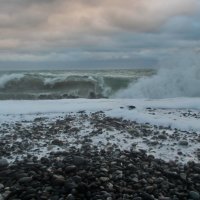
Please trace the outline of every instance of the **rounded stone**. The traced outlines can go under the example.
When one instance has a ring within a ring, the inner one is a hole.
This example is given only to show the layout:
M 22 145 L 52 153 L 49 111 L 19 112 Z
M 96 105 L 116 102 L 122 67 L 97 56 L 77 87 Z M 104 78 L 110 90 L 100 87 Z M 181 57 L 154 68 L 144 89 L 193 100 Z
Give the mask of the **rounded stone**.
M 76 171 L 77 167 L 74 165 L 69 165 L 71 166 L 67 166 L 65 169 L 65 172 L 68 173 Z
M 194 191 L 190 191 L 189 193 L 189 197 L 194 200 L 200 200 L 200 194 L 198 192 Z
M 32 181 L 32 177 L 23 177 L 19 179 L 19 183 L 22 184 L 26 184 L 31 182 Z
M 0 169 L 7 168 L 9 164 L 7 160 L 5 159 L 0 159 Z
M 184 140 L 180 141 L 179 140 L 179 145 L 184 146 L 188 146 L 188 141 Z

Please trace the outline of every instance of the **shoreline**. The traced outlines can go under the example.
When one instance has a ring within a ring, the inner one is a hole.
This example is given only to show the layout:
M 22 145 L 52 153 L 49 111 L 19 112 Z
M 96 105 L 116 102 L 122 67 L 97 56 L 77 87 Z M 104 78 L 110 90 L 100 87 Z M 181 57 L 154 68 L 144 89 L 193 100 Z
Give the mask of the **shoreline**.
M 78 112 L 37 114 L 21 115 L 5 115 L 8 121 L 2 121 L 0 129 L 0 137 L 1 141 L 0 154 L 1 157 L 6 159 L 10 162 L 21 159 L 28 154 L 39 157 L 47 156 L 54 151 L 66 151 L 72 147 L 81 148 L 81 146 L 87 144 L 100 150 L 103 149 L 108 149 L 133 150 L 137 151 L 141 149 L 149 155 L 152 155 L 156 158 L 162 159 L 166 161 L 175 161 L 178 163 L 186 163 L 189 161 L 199 162 L 200 158 L 200 151 L 199 147 L 200 139 L 200 132 L 191 130 L 190 131 L 182 130 L 168 126 L 156 125 L 147 122 L 143 123 L 121 117 L 114 117 L 116 110 L 90 112 L 82 110 Z M 189 111 L 181 113 L 176 110 L 175 114 L 170 109 L 170 115 L 173 113 L 173 115 L 177 114 L 189 119 L 192 117 L 199 118 L 199 115 L 195 112 Z M 120 107 L 121 112 L 125 113 L 128 115 L 135 115 L 135 106 L 129 106 L 127 107 Z M 168 114 L 169 110 L 163 109 L 165 110 L 148 108 L 146 110 L 151 117 L 151 115 L 155 117 L 158 113 L 166 112 Z M 176 120 L 173 121 L 178 123 Z
M 198 101 L 192 102 L 188 107 L 184 108 L 185 102 L 180 103 L 178 109 L 175 100 L 165 105 L 165 101 L 144 101 L 94 100 L 83 100 L 65 101 L 51 102 L 54 107 L 50 107 L 47 101 L 43 101 L 41 107 L 46 104 L 40 114 L 37 111 L 38 102 L 23 102 L 17 101 L 17 110 L 12 110 L 12 106 L 8 107 L 7 113 L 0 113 L 0 137 L 1 141 L 0 152 L 0 199 L 49 199 L 54 200 L 69 199 L 100 199 L 104 200 L 125 199 L 141 200 L 146 199 L 164 200 L 177 199 L 200 199 L 200 176 L 200 151 L 199 147 L 200 135 L 197 124 L 194 130 L 189 127 L 200 119 L 200 111 L 191 106 L 197 105 Z M 47 108 L 58 112 L 43 112 Z M 163 126 L 173 121 L 174 126 Z M 80 105 L 76 102 L 86 102 Z M 4 105 L 1 101 L 0 107 Z M 154 123 L 157 119 L 158 125 Z M 180 127 L 181 122 L 185 123 Z M 29 107 L 32 103 L 33 107 Z

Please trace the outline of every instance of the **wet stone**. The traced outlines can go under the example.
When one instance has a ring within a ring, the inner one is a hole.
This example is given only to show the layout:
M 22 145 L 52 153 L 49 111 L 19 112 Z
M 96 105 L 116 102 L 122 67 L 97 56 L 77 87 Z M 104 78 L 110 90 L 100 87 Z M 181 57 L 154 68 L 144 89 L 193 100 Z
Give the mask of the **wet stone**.
M 189 144 L 187 140 L 181 140 L 180 142 L 179 140 L 179 145 L 184 146 L 188 146 L 188 144 Z
M 5 159 L 0 159 L 0 170 L 8 167 L 9 166 L 9 162 Z
M 73 161 L 74 165 L 78 166 L 85 165 L 87 164 L 87 160 L 84 158 L 80 156 L 74 156 Z
M 1 193 L 0 196 L 0 200 L 4 200 L 5 199 Z
M 131 105 L 127 107 L 129 108 L 127 109 L 132 110 L 136 108 L 136 107 L 132 105 Z
M 69 194 L 66 199 L 67 200 L 75 200 L 75 196 L 74 198 L 73 194 Z
M 54 140 L 53 140 L 51 144 L 53 145 L 62 146 L 63 145 L 63 141 L 56 139 Z
M 158 136 L 159 139 L 166 140 L 167 138 L 167 136 L 163 134 L 162 134 Z
M 56 185 L 64 185 L 65 181 L 65 178 L 61 175 L 53 175 L 53 183 Z
M 1 191 L 4 187 L 4 185 L 2 184 L 0 184 L 0 189 Z
M 194 191 L 190 191 L 189 193 L 189 197 L 194 200 L 200 200 L 200 196 L 199 192 Z
M 74 165 L 69 165 L 71 166 L 67 166 L 65 169 L 65 172 L 68 173 L 76 171 L 77 167 Z
M 32 177 L 23 177 L 19 179 L 19 183 L 22 184 L 27 184 L 31 182 L 32 181 Z

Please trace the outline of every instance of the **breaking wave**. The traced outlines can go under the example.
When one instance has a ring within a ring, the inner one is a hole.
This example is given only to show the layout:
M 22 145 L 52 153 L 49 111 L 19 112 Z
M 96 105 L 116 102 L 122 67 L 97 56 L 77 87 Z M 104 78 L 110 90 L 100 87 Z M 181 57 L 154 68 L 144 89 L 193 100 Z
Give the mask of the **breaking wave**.
M 118 91 L 114 96 L 116 98 L 161 98 L 184 97 L 200 97 L 200 67 L 196 66 L 191 66 L 193 67 L 178 67 L 171 69 L 173 68 L 161 68 L 156 75 L 154 75 L 150 77 L 144 77 L 138 80 L 137 84 L 133 82 L 129 84 L 128 88 L 127 89 Z
M 5 87 L 8 82 L 9 84 L 9 82 L 14 80 L 17 81 L 24 77 L 24 75 L 22 74 L 4 74 L 6 75 L 2 75 L 0 78 L 0 88 L 4 88 Z
M 118 91 L 127 88 L 130 83 L 135 81 L 142 76 L 147 76 L 153 72 L 149 71 L 136 70 L 128 71 L 122 70 L 124 71 L 103 71 L 99 72 L 95 71 L 81 72 L 74 71 L 70 72 L 62 72 L 58 71 L 52 72 L 34 72 L 6 73 L 0 74 L 0 100 L 9 99 L 51 99 L 74 98 L 108 98 L 113 95 Z

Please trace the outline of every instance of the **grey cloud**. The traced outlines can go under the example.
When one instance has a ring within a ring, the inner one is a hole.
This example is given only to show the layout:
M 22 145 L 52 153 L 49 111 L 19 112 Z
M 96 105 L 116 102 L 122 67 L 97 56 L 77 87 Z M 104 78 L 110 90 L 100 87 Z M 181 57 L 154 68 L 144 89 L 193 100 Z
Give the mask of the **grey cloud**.
M 188 40 L 200 40 L 200 23 L 199 18 L 200 20 L 200 14 L 199 14 L 192 17 L 178 17 L 168 23 L 164 30 L 165 32 L 169 32 L 171 34 L 175 37 L 179 39 Z
M 195 15 L 199 8 L 198 0 L 170 0 L 166 2 L 158 0 L 129 0 L 125 1 L 117 0 L 70 0 L 66 1 L 60 0 L 0 0 L 0 31 L 1 35 L 0 42 L 0 65 L 5 66 L 6 60 L 11 66 L 15 61 L 24 65 L 30 62 L 46 65 L 53 61 L 63 65 L 79 65 L 78 62 L 82 63 L 98 63 L 98 65 L 122 63 L 129 65 L 132 63 L 147 63 L 157 63 L 158 57 L 174 51 L 180 47 L 196 48 L 195 43 L 184 40 L 199 40 L 199 27 L 193 26 L 192 23 L 186 29 L 185 26 L 187 20 L 194 23 L 199 23 Z M 177 23 L 181 26 L 178 30 L 176 24 L 171 23 L 179 16 L 185 16 L 185 20 L 180 19 Z M 182 30 L 185 30 L 183 35 Z
M 130 31 L 150 31 L 155 30 L 171 17 L 175 15 L 190 14 L 195 11 L 197 0 L 173 0 L 168 1 L 168 6 L 162 3 L 158 0 L 152 0 L 148 1 L 144 0 L 138 1 L 134 0 L 130 0 L 123 2 L 120 0 L 113 0 L 109 1 L 103 0 L 86 0 L 69 1 L 53 0 L 48 1 L 46 0 L 39 1 L 27 0 L 20 0 L 16 1 L 12 0 L 0 0 L 0 25 L 1 37 L 7 39 L 14 39 L 23 44 L 26 39 L 25 43 L 31 46 L 32 41 L 45 44 L 45 42 L 50 43 L 57 43 L 57 41 L 67 41 L 68 45 L 73 45 L 72 39 L 78 43 L 88 35 L 92 37 L 109 35 L 110 34 L 118 34 L 119 32 Z

